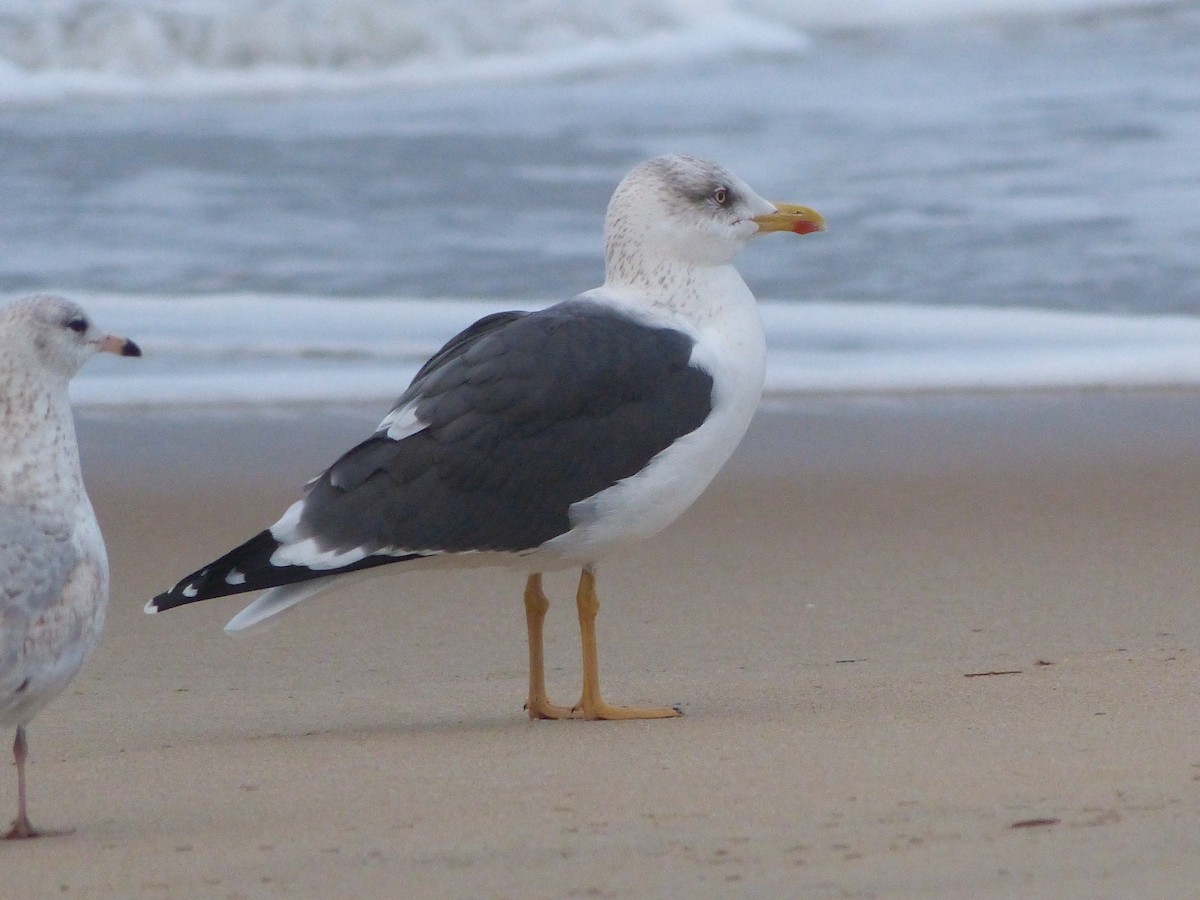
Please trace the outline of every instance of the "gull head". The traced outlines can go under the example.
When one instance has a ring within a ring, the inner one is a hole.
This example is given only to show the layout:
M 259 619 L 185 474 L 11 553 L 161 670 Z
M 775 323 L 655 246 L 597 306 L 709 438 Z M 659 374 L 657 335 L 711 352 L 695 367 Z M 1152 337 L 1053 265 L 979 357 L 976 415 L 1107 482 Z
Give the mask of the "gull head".
M 141 356 L 141 350 L 133 341 L 104 332 L 96 326 L 83 308 L 68 299 L 50 295 L 37 295 L 17 300 L 0 311 L 0 341 L 10 359 L 34 357 L 43 369 L 66 380 L 70 379 L 89 358 L 100 351 L 123 356 Z
M 652 159 L 637 166 L 620 182 L 610 202 L 605 224 L 606 264 L 610 280 L 624 280 L 622 270 L 637 266 L 644 276 L 657 265 L 723 266 L 731 263 L 751 236 L 770 231 L 791 231 L 800 235 L 825 230 L 824 219 L 810 208 L 788 204 L 776 204 L 762 198 L 740 178 L 718 163 L 686 155 L 671 155 Z

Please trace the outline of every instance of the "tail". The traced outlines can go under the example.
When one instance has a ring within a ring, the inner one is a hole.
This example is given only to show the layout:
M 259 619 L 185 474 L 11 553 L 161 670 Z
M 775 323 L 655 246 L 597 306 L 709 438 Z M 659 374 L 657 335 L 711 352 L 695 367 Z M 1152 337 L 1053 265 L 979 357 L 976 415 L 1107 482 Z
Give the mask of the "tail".
M 265 621 L 300 603 L 337 586 L 342 586 L 361 577 L 377 574 L 372 568 L 365 571 L 328 575 L 313 578 L 308 581 L 275 587 L 262 594 L 227 623 L 224 630 L 228 634 L 240 637 L 266 629 L 258 627 Z
M 227 634 L 236 635 L 250 634 L 259 630 L 256 626 L 301 602 L 317 595 L 332 587 L 345 576 L 334 575 L 316 579 L 306 582 L 272 588 L 264 593 L 246 607 L 227 623 L 224 630 Z
M 198 601 L 312 581 L 332 581 L 332 577 L 380 565 L 402 561 L 407 557 L 387 556 L 368 556 L 346 566 L 335 569 L 316 569 L 301 565 L 275 565 L 270 560 L 281 545 L 269 530 L 264 530 L 250 540 L 181 580 L 170 589 L 154 597 L 145 607 L 145 613 L 156 613 Z M 324 586 L 313 591 L 305 591 L 305 597 L 324 590 Z

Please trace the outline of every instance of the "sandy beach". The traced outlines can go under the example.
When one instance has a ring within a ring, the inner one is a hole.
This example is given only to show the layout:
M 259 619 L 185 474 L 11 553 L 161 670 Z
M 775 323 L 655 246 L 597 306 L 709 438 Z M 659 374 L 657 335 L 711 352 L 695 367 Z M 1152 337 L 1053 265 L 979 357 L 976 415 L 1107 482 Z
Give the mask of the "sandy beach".
M 731 465 L 677 525 L 633 553 L 600 566 L 600 672 L 610 701 L 681 704 L 683 719 L 633 723 L 531 722 L 522 713 L 527 666 L 520 576 L 497 569 L 378 578 L 296 609 L 265 635 L 234 641 L 220 630 L 246 598 L 215 601 L 145 617 L 145 599 L 275 519 L 310 476 L 373 427 L 383 409 L 228 412 L 83 412 L 79 427 L 86 477 L 108 542 L 115 582 L 105 641 L 70 690 L 30 727 L 31 818 L 69 835 L 0 846 L 0 895 L 8 897 L 868 898 L 1106 898 L 1191 896 L 1200 880 L 1200 614 L 1200 466 L 1200 393 L 1062 393 L 769 400 Z M 572 574 L 551 576 L 547 650 L 551 697 L 573 703 L 580 684 Z M 15 775 L 3 767 L 3 816 L 15 809 Z

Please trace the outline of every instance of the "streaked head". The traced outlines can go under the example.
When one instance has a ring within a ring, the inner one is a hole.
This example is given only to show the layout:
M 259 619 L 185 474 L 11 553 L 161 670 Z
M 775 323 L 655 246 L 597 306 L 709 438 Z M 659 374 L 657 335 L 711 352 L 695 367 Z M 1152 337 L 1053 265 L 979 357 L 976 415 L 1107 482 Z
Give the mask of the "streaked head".
M 141 356 L 141 349 L 132 340 L 104 332 L 95 325 L 84 309 L 72 301 L 54 295 L 35 295 L 15 301 L 0 311 L 0 340 L 13 355 L 25 352 L 34 354 L 46 368 L 68 379 L 95 353 L 104 352 L 125 356 Z
M 605 228 L 607 265 L 620 267 L 622 256 L 664 259 L 692 265 L 724 265 L 732 262 L 749 238 L 762 232 L 787 230 L 802 234 L 826 229 L 824 221 L 814 210 L 789 204 L 777 205 L 764 199 L 738 177 L 720 164 L 691 156 L 675 155 L 654 158 L 634 168 L 619 184 L 609 204 Z

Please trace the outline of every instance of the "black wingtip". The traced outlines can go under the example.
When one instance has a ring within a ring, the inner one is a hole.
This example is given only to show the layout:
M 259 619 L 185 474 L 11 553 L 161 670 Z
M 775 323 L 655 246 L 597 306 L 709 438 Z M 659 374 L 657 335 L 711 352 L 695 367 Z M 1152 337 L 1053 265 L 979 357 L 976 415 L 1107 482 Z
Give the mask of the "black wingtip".
M 211 566 L 196 571 L 168 590 L 157 595 L 147 602 L 144 608 L 145 614 L 153 614 L 171 609 L 207 598 L 213 594 L 199 592 L 197 586 L 203 584 Z
M 369 556 L 337 569 L 313 569 L 297 565 L 275 566 L 270 560 L 279 544 L 268 529 L 226 554 L 182 579 L 170 589 L 157 595 L 144 606 L 144 613 L 152 614 L 204 600 L 267 589 L 404 561 L 419 555 L 397 556 Z
M 146 604 L 143 611 L 152 614 L 203 600 L 272 587 L 278 583 L 279 570 L 270 565 L 270 556 L 278 545 L 268 530 L 263 532 L 221 557 L 186 576 L 168 590 L 157 595 Z M 234 570 L 254 572 L 249 580 L 244 575 L 235 580 L 229 577 Z
M 143 610 L 145 614 L 154 614 L 174 608 L 202 598 L 198 596 L 189 598 L 181 594 L 178 589 L 188 583 L 186 581 L 169 590 L 156 596 L 146 603 Z

